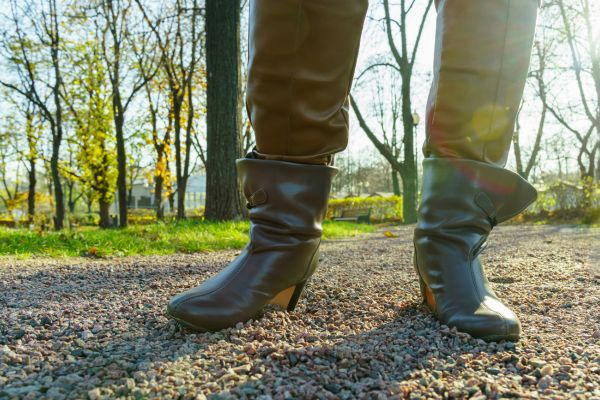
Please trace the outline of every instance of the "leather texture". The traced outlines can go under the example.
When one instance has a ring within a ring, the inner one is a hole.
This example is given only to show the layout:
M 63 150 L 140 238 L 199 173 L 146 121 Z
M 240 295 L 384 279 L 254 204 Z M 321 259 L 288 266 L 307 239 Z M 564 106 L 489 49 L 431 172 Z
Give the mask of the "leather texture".
M 198 286 L 172 298 L 166 310 L 170 316 L 189 328 L 202 331 L 217 331 L 247 320 L 257 315 L 265 305 L 283 290 L 297 285 L 301 288 L 317 267 L 319 255 L 318 251 L 322 234 L 322 222 L 326 214 L 331 182 L 337 171 L 335 167 L 298 164 L 287 162 L 245 158 L 237 161 L 237 169 L 248 204 L 251 225 L 249 243 L 237 258 L 220 272 Z
M 251 0 L 250 7 L 248 75 L 246 107 L 256 136 L 256 151 L 262 158 L 305 163 L 326 164 L 331 160 L 331 155 L 344 149 L 348 140 L 348 98 L 353 76 L 363 24 L 368 4 L 367 0 Z
M 520 322 L 515 314 L 499 300 L 486 279 L 479 255 L 485 247 L 488 236 L 494 226 L 518 214 L 537 198 L 536 190 L 519 175 L 491 164 L 471 160 L 447 158 L 428 158 L 423 161 L 423 180 L 422 199 L 414 235 L 415 257 L 415 266 L 420 279 L 423 296 L 440 322 L 476 337 L 492 341 L 519 339 L 521 330 Z
M 436 38 L 432 85 L 427 107 L 426 130 L 426 139 L 423 149 L 425 156 L 464 158 L 504 166 L 508 155 L 516 117 L 526 81 L 537 16 L 538 0 L 440 0 L 437 5 Z

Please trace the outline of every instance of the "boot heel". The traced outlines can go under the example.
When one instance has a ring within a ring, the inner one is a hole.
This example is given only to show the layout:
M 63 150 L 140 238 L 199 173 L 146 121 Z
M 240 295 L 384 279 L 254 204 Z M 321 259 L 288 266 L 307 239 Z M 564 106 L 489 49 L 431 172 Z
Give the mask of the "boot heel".
M 415 248 L 413 255 L 413 264 L 419 280 L 421 294 L 423 298 L 423 304 L 429 305 L 430 310 L 435 313 L 436 309 L 436 305 L 435 298 L 430 288 L 426 284 L 422 278 L 418 268 L 417 255 Z
M 431 311 L 435 313 L 436 309 L 436 305 L 435 298 L 431 290 L 426 284 L 420 276 L 419 277 L 419 281 L 420 285 L 421 293 L 423 297 L 423 303 L 428 305 L 431 310 Z
M 288 288 L 283 290 L 273 297 L 269 303 L 277 305 L 289 311 L 293 311 L 297 304 L 303 289 L 307 281 L 299 283 L 295 286 L 291 286 Z
M 294 286 L 289 287 L 280 292 L 271 300 L 270 300 L 269 304 L 274 304 L 286 309 L 288 311 L 293 311 L 295 308 L 303 291 L 306 281 L 298 284 Z
M 290 312 L 294 310 L 303 292 L 306 282 L 306 281 L 297 285 L 287 306 L 287 311 Z

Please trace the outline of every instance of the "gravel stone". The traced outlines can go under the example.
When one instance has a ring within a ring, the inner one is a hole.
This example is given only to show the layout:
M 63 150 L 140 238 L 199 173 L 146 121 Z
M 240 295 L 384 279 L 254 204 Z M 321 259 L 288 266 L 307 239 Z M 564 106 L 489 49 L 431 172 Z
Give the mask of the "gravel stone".
M 535 368 L 541 368 L 545 366 L 546 364 L 547 363 L 543 360 L 537 359 L 531 359 L 530 361 L 529 359 L 529 364 L 530 364 Z
M 97 388 L 96 388 L 89 391 L 88 392 L 88 398 L 91 400 L 96 400 L 100 399 L 101 395 L 101 391 Z
M 541 377 L 542 376 L 552 375 L 554 371 L 552 366 L 550 365 L 544 365 L 540 370 Z

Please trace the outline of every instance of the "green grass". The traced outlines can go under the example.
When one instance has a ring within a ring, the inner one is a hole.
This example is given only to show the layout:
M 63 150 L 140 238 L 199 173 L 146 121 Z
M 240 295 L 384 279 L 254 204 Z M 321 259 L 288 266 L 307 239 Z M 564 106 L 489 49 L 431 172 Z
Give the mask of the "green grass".
M 35 256 L 63 257 L 72 256 L 122 256 L 202 252 L 226 249 L 241 249 L 247 243 L 249 226 L 248 222 L 230 222 L 220 223 L 198 222 L 181 222 L 177 223 L 134 226 L 124 229 L 101 230 L 94 228 L 84 228 L 77 230 L 67 230 L 60 232 L 43 232 L 42 234 L 22 229 L 14 229 L 0 228 L 0 256 L 13 256 L 24 258 Z M 372 232 L 376 229 L 369 225 L 327 221 L 324 225 L 324 239 L 331 239 L 356 236 L 363 233 Z

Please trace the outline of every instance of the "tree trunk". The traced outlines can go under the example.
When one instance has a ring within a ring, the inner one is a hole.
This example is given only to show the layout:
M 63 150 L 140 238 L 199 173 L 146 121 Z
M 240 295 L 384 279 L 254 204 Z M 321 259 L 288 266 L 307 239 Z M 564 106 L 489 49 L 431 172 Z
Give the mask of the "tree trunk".
M 74 198 L 74 194 L 73 192 L 75 184 L 75 182 L 71 181 L 67 181 L 66 185 L 68 189 L 67 202 L 67 206 L 70 213 L 74 213 L 75 211 L 76 202 Z
M 29 174 L 28 179 L 29 177 L 28 196 L 28 220 L 30 224 L 33 222 L 35 214 L 35 203 L 36 185 L 37 181 L 36 176 L 36 162 L 35 158 L 31 157 L 29 161 L 30 166 L 29 170 Z
M 34 132 L 34 121 L 33 123 L 34 116 L 33 112 L 28 106 L 26 113 L 26 124 L 28 148 L 28 161 L 29 165 L 28 174 L 28 220 L 29 224 L 33 224 L 35 214 L 36 197 L 35 199 L 37 181 L 36 172 L 37 155 L 36 150 L 37 139 Z
M 164 221 L 164 209 L 162 201 L 163 183 L 165 179 L 161 176 L 155 176 L 155 180 L 154 203 L 156 210 L 156 215 L 157 221 Z
M 393 191 L 394 195 L 399 196 L 400 194 L 400 187 L 398 175 L 397 171 L 393 170 L 392 169 L 391 176 L 392 174 L 392 179 Z
M 178 92 L 173 92 L 173 99 L 174 128 L 175 138 L 174 142 L 175 146 L 175 165 L 176 169 L 177 197 L 177 211 L 176 216 L 177 220 L 185 219 L 185 189 L 182 177 L 182 167 L 181 162 L 182 158 L 181 149 L 181 124 L 182 98 Z
M 239 192 L 235 161 L 241 154 L 241 118 L 240 73 L 239 55 L 240 51 L 240 0 L 206 0 L 206 56 L 207 78 L 207 192 L 205 217 L 209 220 L 232 220 L 243 216 L 241 198 Z
M 404 155 L 403 166 L 404 171 L 401 176 L 403 181 L 403 216 L 404 223 L 415 223 L 417 218 L 416 214 L 416 191 L 417 173 L 415 161 L 414 146 L 415 132 L 411 107 L 411 80 L 410 76 L 404 76 L 402 80 L 402 100 L 403 134 L 403 151 Z
M 62 106 L 60 94 L 61 78 L 58 53 L 58 37 L 53 39 L 51 55 L 55 74 L 55 81 L 53 89 L 53 94 L 55 106 L 55 121 L 51 161 L 51 167 L 55 193 L 56 212 L 55 217 L 55 229 L 59 230 L 63 228 L 65 215 L 63 190 L 60 179 L 59 167 L 60 147 L 63 138 L 62 117 Z M 56 8 L 54 3 L 54 9 Z
M 182 178 L 179 186 L 178 184 L 177 191 L 177 220 L 183 220 L 186 218 L 185 209 L 185 199 L 187 183 L 187 179 Z
M 110 203 L 106 202 L 102 200 L 99 200 L 99 210 L 100 220 L 99 224 L 100 228 L 105 229 L 109 228 L 110 226 Z
M 64 225 L 64 219 L 65 215 L 63 190 L 60 179 L 60 175 L 58 167 L 58 156 L 59 146 L 54 142 L 53 149 L 53 153 L 51 159 L 51 171 L 53 184 L 55 205 L 55 209 L 54 226 L 55 230 L 59 230 L 63 229 Z
M 171 192 L 168 197 L 169 204 L 170 208 L 170 212 L 173 213 L 175 209 L 175 192 Z
M 127 227 L 128 223 L 127 196 L 127 165 L 123 126 L 123 118 L 116 115 L 115 119 L 116 125 L 117 157 L 118 167 L 117 190 L 119 214 L 119 227 Z M 122 113 L 122 107 L 116 107 L 120 108 Z

